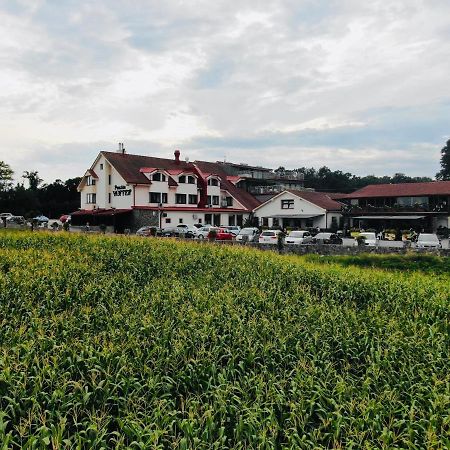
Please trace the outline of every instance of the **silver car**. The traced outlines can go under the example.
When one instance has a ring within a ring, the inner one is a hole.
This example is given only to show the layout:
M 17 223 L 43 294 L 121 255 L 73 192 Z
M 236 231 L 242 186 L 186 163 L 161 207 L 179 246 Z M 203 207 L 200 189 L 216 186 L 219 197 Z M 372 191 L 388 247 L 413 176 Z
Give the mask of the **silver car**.
M 240 230 L 239 234 L 236 237 L 236 241 L 241 242 L 245 241 L 250 242 L 255 242 L 259 233 L 259 229 L 255 227 L 248 227 Z
M 433 248 L 438 249 L 442 248 L 442 245 L 436 234 L 420 233 L 417 240 L 416 247 L 417 248 Z

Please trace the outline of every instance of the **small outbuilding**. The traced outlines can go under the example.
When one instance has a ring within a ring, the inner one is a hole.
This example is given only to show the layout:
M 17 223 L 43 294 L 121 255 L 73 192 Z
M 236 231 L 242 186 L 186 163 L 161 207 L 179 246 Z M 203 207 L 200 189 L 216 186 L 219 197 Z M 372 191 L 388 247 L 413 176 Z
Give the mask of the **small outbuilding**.
M 342 225 L 342 210 L 343 204 L 331 198 L 327 193 L 311 191 L 287 190 L 275 195 L 254 209 L 254 215 L 258 218 L 260 226 L 267 227 L 297 228 L 302 229 L 310 228 L 331 229 L 339 229 Z

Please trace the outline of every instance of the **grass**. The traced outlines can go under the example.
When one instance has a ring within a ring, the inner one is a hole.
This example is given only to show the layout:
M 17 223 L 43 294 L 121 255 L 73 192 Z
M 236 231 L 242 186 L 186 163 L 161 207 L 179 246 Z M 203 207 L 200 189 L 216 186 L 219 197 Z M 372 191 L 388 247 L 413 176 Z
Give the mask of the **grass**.
M 176 242 L 171 240 L 81 236 L 47 233 L 0 233 L 0 440 L 5 448 L 196 448 L 200 449 L 297 448 L 450 448 L 450 364 L 449 285 L 427 273 L 395 273 L 329 264 L 250 249 Z

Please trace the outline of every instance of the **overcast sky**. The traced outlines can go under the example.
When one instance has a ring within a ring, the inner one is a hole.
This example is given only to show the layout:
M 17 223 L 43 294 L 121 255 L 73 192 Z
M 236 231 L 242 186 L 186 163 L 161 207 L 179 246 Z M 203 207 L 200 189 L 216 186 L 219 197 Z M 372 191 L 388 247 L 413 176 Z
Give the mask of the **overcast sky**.
M 125 1 L 107 0 L 0 0 L 0 19 L 2 34 L 0 41 L 0 130 L 1 136 L 0 159 L 12 165 L 18 179 L 24 170 L 37 170 L 47 182 L 82 175 L 100 150 L 115 150 L 118 142 L 124 142 L 128 152 L 171 158 L 175 148 L 180 148 L 183 158 L 243 162 L 271 167 L 328 167 L 358 174 L 392 174 L 399 171 L 412 175 L 433 176 L 439 169 L 439 152 L 450 135 L 450 0 L 239 0 L 132 0 Z

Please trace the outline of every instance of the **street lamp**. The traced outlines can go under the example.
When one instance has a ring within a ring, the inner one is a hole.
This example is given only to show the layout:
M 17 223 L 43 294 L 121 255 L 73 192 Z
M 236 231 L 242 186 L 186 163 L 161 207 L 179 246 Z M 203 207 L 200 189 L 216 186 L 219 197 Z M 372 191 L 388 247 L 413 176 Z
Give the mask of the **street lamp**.
M 115 212 L 116 208 L 115 207 L 111 207 L 112 212 L 113 224 L 113 233 L 116 233 L 116 229 Z
M 162 213 L 163 203 L 159 203 L 158 205 L 159 221 L 159 228 L 162 229 Z

